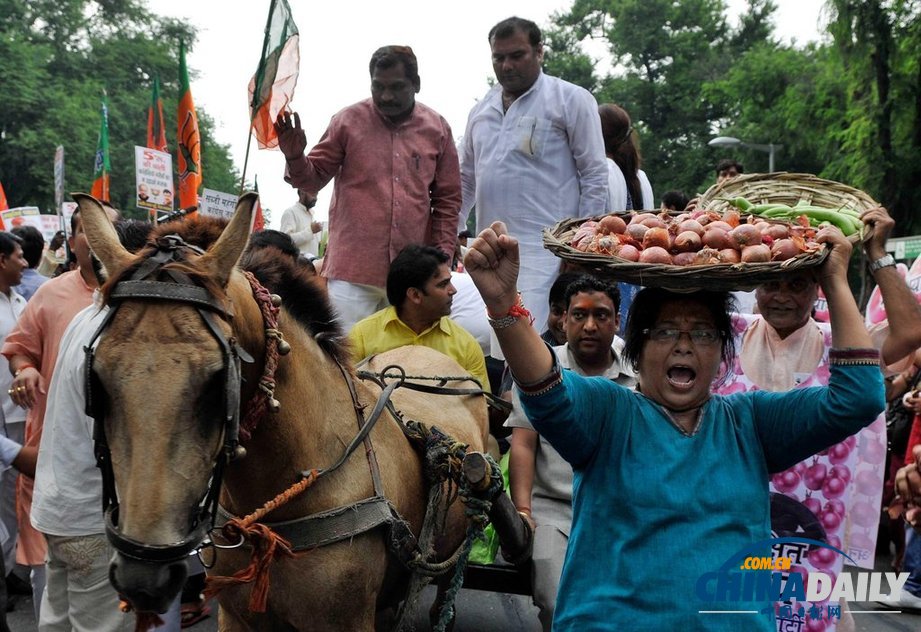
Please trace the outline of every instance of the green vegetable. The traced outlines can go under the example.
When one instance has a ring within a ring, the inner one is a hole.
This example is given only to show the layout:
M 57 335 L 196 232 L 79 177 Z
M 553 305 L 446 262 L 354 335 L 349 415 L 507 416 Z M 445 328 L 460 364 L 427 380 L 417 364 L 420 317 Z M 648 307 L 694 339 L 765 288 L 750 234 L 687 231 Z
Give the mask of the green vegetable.
M 752 203 L 743 197 L 737 197 L 732 199 L 726 198 L 719 198 L 720 200 L 728 203 L 732 206 L 739 210 L 744 212 L 748 212 L 752 207 Z
M 813 223 L 813 219 L 816 224 L 826 221 L 840 228 L 845 235 L 851 235 L 859 232 L 860 228 L 860 223 L 849 216 L 830 209 L 808 206 L 804 206 L 797 209 L 800 213 L 804 215 Z
M 754 205 L 751 207 L 750 212 L 758 215 L 762 215 L 767 211 L 778 209 L 782 209 L 786 211 L 792 211 L 791 207 L 785 204 L 775 203 L 767 203 L 763 204 Z
M 793 209 L 787 206 L 777 206 L 779 207 L 770 208 L 760 213 L 761 216 L 767 218 L 787 218 L 789 219 L 796 216 L 796 214 Z

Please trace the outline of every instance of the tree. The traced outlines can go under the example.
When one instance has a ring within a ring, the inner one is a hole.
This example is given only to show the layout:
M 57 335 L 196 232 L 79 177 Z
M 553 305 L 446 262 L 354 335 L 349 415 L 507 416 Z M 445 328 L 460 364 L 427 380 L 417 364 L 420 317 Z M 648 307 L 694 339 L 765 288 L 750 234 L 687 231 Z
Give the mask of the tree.
M 102 90 L 108 92 L 113 204 L 138 217 L 147 216 L 135 209 L 134 168 L 134 145 L 145 144 L 147 113 L 153 77 L 160 78 L 171 148 L 175 149 L 175 116 L 178 85 L 178 41 L 194 42 L 195 32 L 191 26 L 174 19 L 154 16 L 137 0 L 0 0 L 0 14 L 11 18 L 0 24 L 0 72 L 5 79 L 4 106 L 0 111 L 0 176 L 12 205 L 32 204 L 48 210 L 53 207 L 52 161 L 56 145 L 64 145 L 66 154 L 65 191 L 88 190 L 91 183 Z M 205 186 L 232 191 L 238 176 L 227 147 L 214 141 L 212 119 L 199 108 Z
M 889 207 L 900 233 L 921 230 L 921 220 L 916 211 L 921 201 L 918 185 L 921 180 L 917 157 L 921 147 L 921 68 L 918 63 L 921 46 L 921 8 L 917 1 L 882 2 L 878 0 L 831 0 L 828 4 L 831 16 L 830 31 L 843 62 L 844 74 L 848 83 L 846 124 L 842 135 L 846 158 L 842 166 L 842 175 L 873 192 Z
M 812 173 L 860 188 L 887 206 L 896 220 L 896 234 L 921 233 L 921 160 L 921 22 L 920 0 L 828 0 L 830 44 L 782 45 L 774 39 L 773 0 L 751 0 L 735 29 L 724 21 L 725 4 L 718 0 L 671 2 L 664 0 L 576 0 L 569 12 L 555 16 L 548 40 L 554 44 L 547 62 L 548 71 L 594 89 L 598 101 L 614 101 L 628 109 L 642 140 L 644 167 L 658 192 L 678 187 L 689 192 L 701 191 L 713 181 L 712 166 L 719 154 L 705 144 L 715 134 L 735 136 L 753 142 L 783 144 L 779 165 L 782 170 Z M 585 71 L 595 63 L 580 48 L 587 38 L 602 40 L 608 48 L 610 72 L 602 78 Z M 767 170 L 764 153 L 733 151 L 749 165 L 748 171 Z
M 599 102 L 616 102 L 629 112 L 641 139 L 644 166 L 657 190 L 680 189 L 693 193 L 712 180 L 713 153 L 706 143 L 713 136 L 714 125 L 726 117 L 721 105 L 702 98 L 702 86 L 721 77 L 744 51 L 767 39 L 774 4 L 767 0 L 751 0 L 748 15 L 737 29 L 730 28 L 725 18 L 726 4 L 721 0 L 689 0 L 682 2 L 667 0 L 576 0 L 569 12 L 554 17 L 555 26 L 550 29 L 551 41 L 562 43 L 561 50 L 550 55 L 549 65 L 564 78 L 585 84 L 584 69 L 587 58 L 577 44 L 588 38 L 604 40 L 608 49 L 611 72 L 599 80 L 595 94 Z M 573 67 L 579 71 L 574 80 L 568 73 Z
M 745 52 L 722 78 L 708 83 L 703 88 L 704 97 L 726 113 L 719 130 L 722 134 L 784 145 L 780 156 L 783 170 L 811 173 L 833 179 L 839 174 L 842 143 L 838 129 L 846 111 L 846 84 L 843 79 L 840 61 L 828 47 L 810 46 L 803 49 L 771 43 L 763 43 Z M 738 149 L 738 156 L 750 167 L 748 171 L 766 170 L 750 166 L 767 164 L 765 154 Z

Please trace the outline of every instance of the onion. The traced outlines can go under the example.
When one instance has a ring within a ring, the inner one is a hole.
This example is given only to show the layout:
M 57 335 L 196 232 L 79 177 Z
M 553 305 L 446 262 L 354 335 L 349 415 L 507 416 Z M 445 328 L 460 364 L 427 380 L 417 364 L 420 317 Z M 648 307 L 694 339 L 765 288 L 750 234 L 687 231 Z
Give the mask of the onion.
M 666 228 L 667 226 L 666 222 L 659 217 L 651 216 L 641 221 L 643 222 L 640 223 L 650 228 Z
M 640 250 L 629 244 L 623 244 L 617 251 L 615 254 L 619 257 L 626 260 L 634 262 L 638 261 L 640 257 Z
M 721 260 L 726 263 L 737 263 L 741 262 L 741 255 L 739 251 L 733 248 L 727 248 L 719 250 L 719 256 Z
M 740 224 L 741 217 L 738 211 L 734 210 L 727 210 L 722 216 L 722 220 L 730 225 L 730 226 L 735 227 L 739 226 Z
M 767 229 L 772 225 L 768 222 L 761 220 L 757 220 L 759 221 L 753 222 L 754 226 L 763 234 L 765 233 Z
M 717 220 L 715 221 L 711 221 L 707 226 L 708 229 L 713 228 L 720 228 L 728 233 L 732 231 L 734 228 L 727 223 L 721 220 Z
M 702 236 L 704 232 L 704 228 L 702 224 L 696 220 L 692 219 L 688 219 L 679 223 L 677 232 L 680 233 L 687 231 L 692 231 L 696 233 L 700 236 Z
M 730 238 L 741 248 L 762 243 L 762 237 L 761 233 L 754 225 L 746 224 L 741 224 L 730 232 Z
M 801 253 L 794 240 L 789 238 L 787 239 L 780 239 L 775 242 L 771 248 L 771 260 L 776 261 L 783 261 L 794 257 Z
M 692 230 L 685 230 L 677 235 L 674 241 L 674 249 L 680 252 L 685 252 L 696 251 L 700 249 L 702 245 L 701 236 L 696 232 Z
M 574 235 L 571 244 L 574 248 L 584 251 L 586 250 L 594 237 L 596 233 L 597 223 L 592 220 L 581 225 Z
M 640 254 L 639 262 L 643 263 L 658 264 L 672 264 L 672 257 L 664 248 L 656 246 L 644 249 Z
M 643 239 L 643 247 L 646 248 L 657 246 L 667 249 L 671 246 L 671 238 L 667 230 L 664 228 L 650 228 L 646 233 Z
M 695 261 L 694 265 L 710 265 L 722 263 L 719 255 L 719 251 L 711 248 L 704 248 L 695 254 Z
M 605 254 L 612 254 L 620 247 L 620 243 L 615 237 L 608 235 L 604 236 L 599 236 L 595 244 L 595 251 Z
M 615 215 L 608 215 L 600 220 L 599 225 L 599 232 L 603 234 L 607 234 L 611 233 L 622 234 L 625 232 L 627 224 L 623 219 Z
M 789 228 L 783 224 L 769 224 L 769 227 L 764 231 L 761 232 L 767 235 L 776 241 L 779 240 L 786 239 L 790 234 Z
M 635 240 L 639 243 L 643 241 L 645 234 L 649 229 L 644 225 L 637 223 L 632 223 L 627 226 L 626 231 L 626 235 L 627 235 Z
M 673 221 L 678 224 L 679 224 L 689 219 L 691 219 L 691 214 L 689 213 L 682 213 L 674 217 Z
M 720 249 L 731 247 L 732 243 L 728 231 L 718 227 L 713 227 L 711 225 L 706 227 L 702 240 L 703 245 L 711 248 Z
M 636 224 L 641 223 L 646 219 L 655 217 L 655 215 L 651 213 L 635 213 L 632 217 L 629 224 Z
M 680 266 L 685 266 L 694 265 L 698 252 L 682 252 L 675 255 L 672 261 L 673 265 Z
M 763 262 L 769 262 L 771 259 L 771 250 L 765 244 L 757 244 L 744 247 L 741 253 L 741 261 L 746 263 Z

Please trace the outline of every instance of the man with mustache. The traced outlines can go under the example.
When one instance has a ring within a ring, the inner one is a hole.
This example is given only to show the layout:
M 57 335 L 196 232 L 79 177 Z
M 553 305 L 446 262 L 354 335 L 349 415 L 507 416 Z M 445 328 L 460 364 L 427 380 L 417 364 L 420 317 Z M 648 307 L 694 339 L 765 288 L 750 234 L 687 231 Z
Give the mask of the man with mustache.
M 462 225 L 475 204 L 478 231 L 500 219 L 519 240 L 521 261 L 519 288 L 537 323 L 542 326 L 548 315 L 548 292 L 559 270 L 559 262 L 542 246 L 541 230 L 567 217 L 583 217 L 605 213 L 608 199 L 608 171 L 597 102 L 591 94 L 582 88 L 542 72 L 543 53 L 541 33 L 535 22 L 512 16 L 493 27 L 488 36 L 497 84 L 471 109 L 462 143 L 459 148 L 463 197 L 461 216 Z M 494 353 L 499 353 L 495 341 L 492 346 Z
M 471 375 L 477 379 L 485 390 L 490 389 L 483 352 L 475 338 L 449 317 L 455 290 L 452 279 L 448 255 L 437 248 L 410 244 L 401 251 L 390 266 L 386 279 L 387 298 L 391 305 L 360 321 L 351 329 L 349 336 L 355 361 L 405 345 L 420 345 L 432 348 L 452 358 Z
M 329 295 L 337 309 L 344 330 L 348 331 L 357 321 L 386 306 L 385 279 L 389 265 L 404 246 L 413 243 L 425 243 L 453 255 L 458 230 L 457 219 L 461 200 L 457 152 L 451 130 L 446 120 L 432 109 L 414 100 L 421 87 L 416 57 L 409 46 L 384 46 L 373 53 L 370 61 L 371 97 L 343 109 L 334 116 L 322 138 L 305 157 L 306 137 L 296 113 L 281 112 L 275 125 L 281 149 L 287 160 L 285 178 L 293 187 L 316 193 L 335 178 L 334 191 L 329 211 L 329 237 L 322 273 L 328 280 Z

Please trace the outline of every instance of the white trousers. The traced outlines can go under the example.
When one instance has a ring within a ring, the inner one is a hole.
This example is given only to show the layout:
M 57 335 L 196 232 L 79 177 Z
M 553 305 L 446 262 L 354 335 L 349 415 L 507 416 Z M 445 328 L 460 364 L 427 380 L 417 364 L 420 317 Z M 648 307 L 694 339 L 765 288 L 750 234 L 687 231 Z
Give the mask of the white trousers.
M 133 632 L 135 624 L 135 615 L 120 612 L 119 599 L 109 580 L 109 564 L 114 552 L 104 534 L 67 537 L 46 535 L 48 545 L 46 586 L 42 599 L 38 625 L 39 632 Z M 165 625 L 157 628 L 158 632 L 178 632 L 180 628 L 180 598 L 178 597 L 167 612 L 161 616 Z
M 362 319 L 389 305 L 384 288 L 352 283 L 335 279 L 329 279 L 327 284 L 328 294 L 337 313 L 341 325 L 345 334 L 349 333 L 353 326 Z

